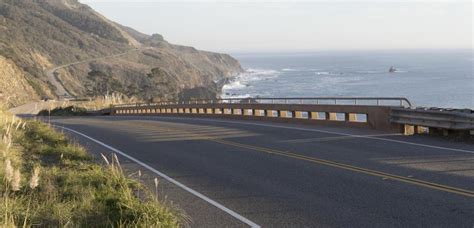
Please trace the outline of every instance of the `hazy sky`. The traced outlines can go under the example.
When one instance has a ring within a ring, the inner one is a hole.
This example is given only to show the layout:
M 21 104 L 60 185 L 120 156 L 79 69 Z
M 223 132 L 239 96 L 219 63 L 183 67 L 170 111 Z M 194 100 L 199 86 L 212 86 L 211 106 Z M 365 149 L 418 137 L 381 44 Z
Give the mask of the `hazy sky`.
M 391 1 L 381 0 L 375 1 L 341 0 L 331 1 L 211 1 L 116 0 L 81 0 L 112 20 L 131 27 L 148 34 L 157 33 L 161 34 L 171 43 L 187 45 L 206 50 L 229 52 L 244 52 L 305 51 L 340 49 L 418 49 L 473 48 L 473 1 L 414 1 Z

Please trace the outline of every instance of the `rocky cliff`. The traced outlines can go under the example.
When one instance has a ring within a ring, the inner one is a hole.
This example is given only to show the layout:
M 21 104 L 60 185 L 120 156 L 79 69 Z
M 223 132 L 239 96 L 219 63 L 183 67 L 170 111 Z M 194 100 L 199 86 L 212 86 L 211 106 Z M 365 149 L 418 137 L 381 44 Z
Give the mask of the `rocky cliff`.
M 99 59 L 78 64 L 59 70 L 56 77 L 70 94 L 78 97 L 102 95 L 112 92 L 119 92 L 128 96 L 134 96 L 144 100 L 155 99 L 171 99 L 208 98 L 218 96 L 220 89 L 219 82 L 238 73 L 242 70 L 238 62 L 228 55 L 201 51 L 194 48 L 170 44 L 160 34 L 147 35 L 110 21 L 86 5 L 80 3 L 76 0 L 0 0 L 0 54 L 2 62 L 15 66 L 18 71 L 15 77 L 21 78 L 22 88 L 32 94 L 16 101 L 22 103 L 42 97 L 54 97 L 55 86 L 48 80 L 45 71 L 55 66 L 96 58 Z M 13 93 L 4 82 L 0 87 L 0 94 Z M 111 58 L 100 58 L 121 53 L 125 54 Z M 10 78 L 8 74 L 2 74 L 0 78 Z M 20 90 L 14 96 L 22 97 Z

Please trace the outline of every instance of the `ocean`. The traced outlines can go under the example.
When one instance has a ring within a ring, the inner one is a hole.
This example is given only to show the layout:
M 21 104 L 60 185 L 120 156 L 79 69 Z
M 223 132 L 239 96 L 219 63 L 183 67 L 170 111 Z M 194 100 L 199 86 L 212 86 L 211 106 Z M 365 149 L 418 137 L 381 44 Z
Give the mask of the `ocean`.
M 293 53 L 271 54 L 258 53 L 232 54 L 238 60 L 246 71 L 236 77 L 224 86 L 222 97 L 228 98 L 255 97 L 315 97 L 338 96 L 395 97 L 407 97 L 415 106 L 453 108 L 469 108 L 474 109 L 474 97 L 473 50 L 419 50 L 411 51 L 328 51 L 305 53 Z M 396 68 L 395 72 L 389 73 L 390 66 Z

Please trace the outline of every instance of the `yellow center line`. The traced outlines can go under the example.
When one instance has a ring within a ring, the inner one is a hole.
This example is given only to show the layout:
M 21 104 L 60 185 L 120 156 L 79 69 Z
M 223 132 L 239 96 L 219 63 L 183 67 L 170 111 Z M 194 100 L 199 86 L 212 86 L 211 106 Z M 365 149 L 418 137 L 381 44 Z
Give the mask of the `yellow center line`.
M 279 142 L 286 143 L 301 143 L 318 142 L 335 141 L 339 140 L 352 139 L 357 139 L 371 137 L 375 137 L 394 136 L 399 136 L 403 134 L 398 133 L 394 133 L 396 134 L 384 134 L 364 135 L 357 135 L 339 136 L 327 137 L 311 138 L 297 139 L 287 140 L 283 140 Z
M 187 134 L 189 136 L 195 136 L 202 140 L 206 140 L 222 144 L 243 148 L 267 153 L 296 159 L 333 167 L 374 176 L 396 180 L 402 182 L 440 191 L 447 192 L 472 198 L 474 198 L 474 191 L 453 187 L 417 179 L 405 177 L 374 170 L 359 167 L 337 162 L 302 155 L 273 149 L 250 145 L 219 139 L 216 137 L 210 137 L 205 135 L 187 131 L 183 129 L 176 128 L 172 125 L 160 129 L 173 131 Z M 151 127 L 147 125 L 145 128 L 149 129 Z
M 405 177 L 374 170 L 359 167 L 337 162 L 296 154 L 272 149 L 239 143 L 218 139 L 210 138 L 208 140 L 218 143 L 247 149 L 278 155 L 297 159 L 319 164 L 338 168 L 351 171 L 379 177 L 391 179 L 406 183 L 412 184 L 423 187 L 451 193 L 455 194 L 469 197 L 474 199 L 474 191 L 453 187 L 435 183 L 412 178 Z

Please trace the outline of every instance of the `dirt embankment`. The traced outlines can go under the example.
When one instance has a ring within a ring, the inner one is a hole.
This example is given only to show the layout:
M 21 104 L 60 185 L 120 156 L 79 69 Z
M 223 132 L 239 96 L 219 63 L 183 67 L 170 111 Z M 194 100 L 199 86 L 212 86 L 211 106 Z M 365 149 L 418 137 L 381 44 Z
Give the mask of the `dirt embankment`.
M 15 106 L 26 102 L 31 100 L 38 99 L 37 94 L 28 82 L 22 70 L 17 66 L 10 60 L 8 60 L 2 56 L 0 56 L 0 104 L 4 104 L 6 106 Z

